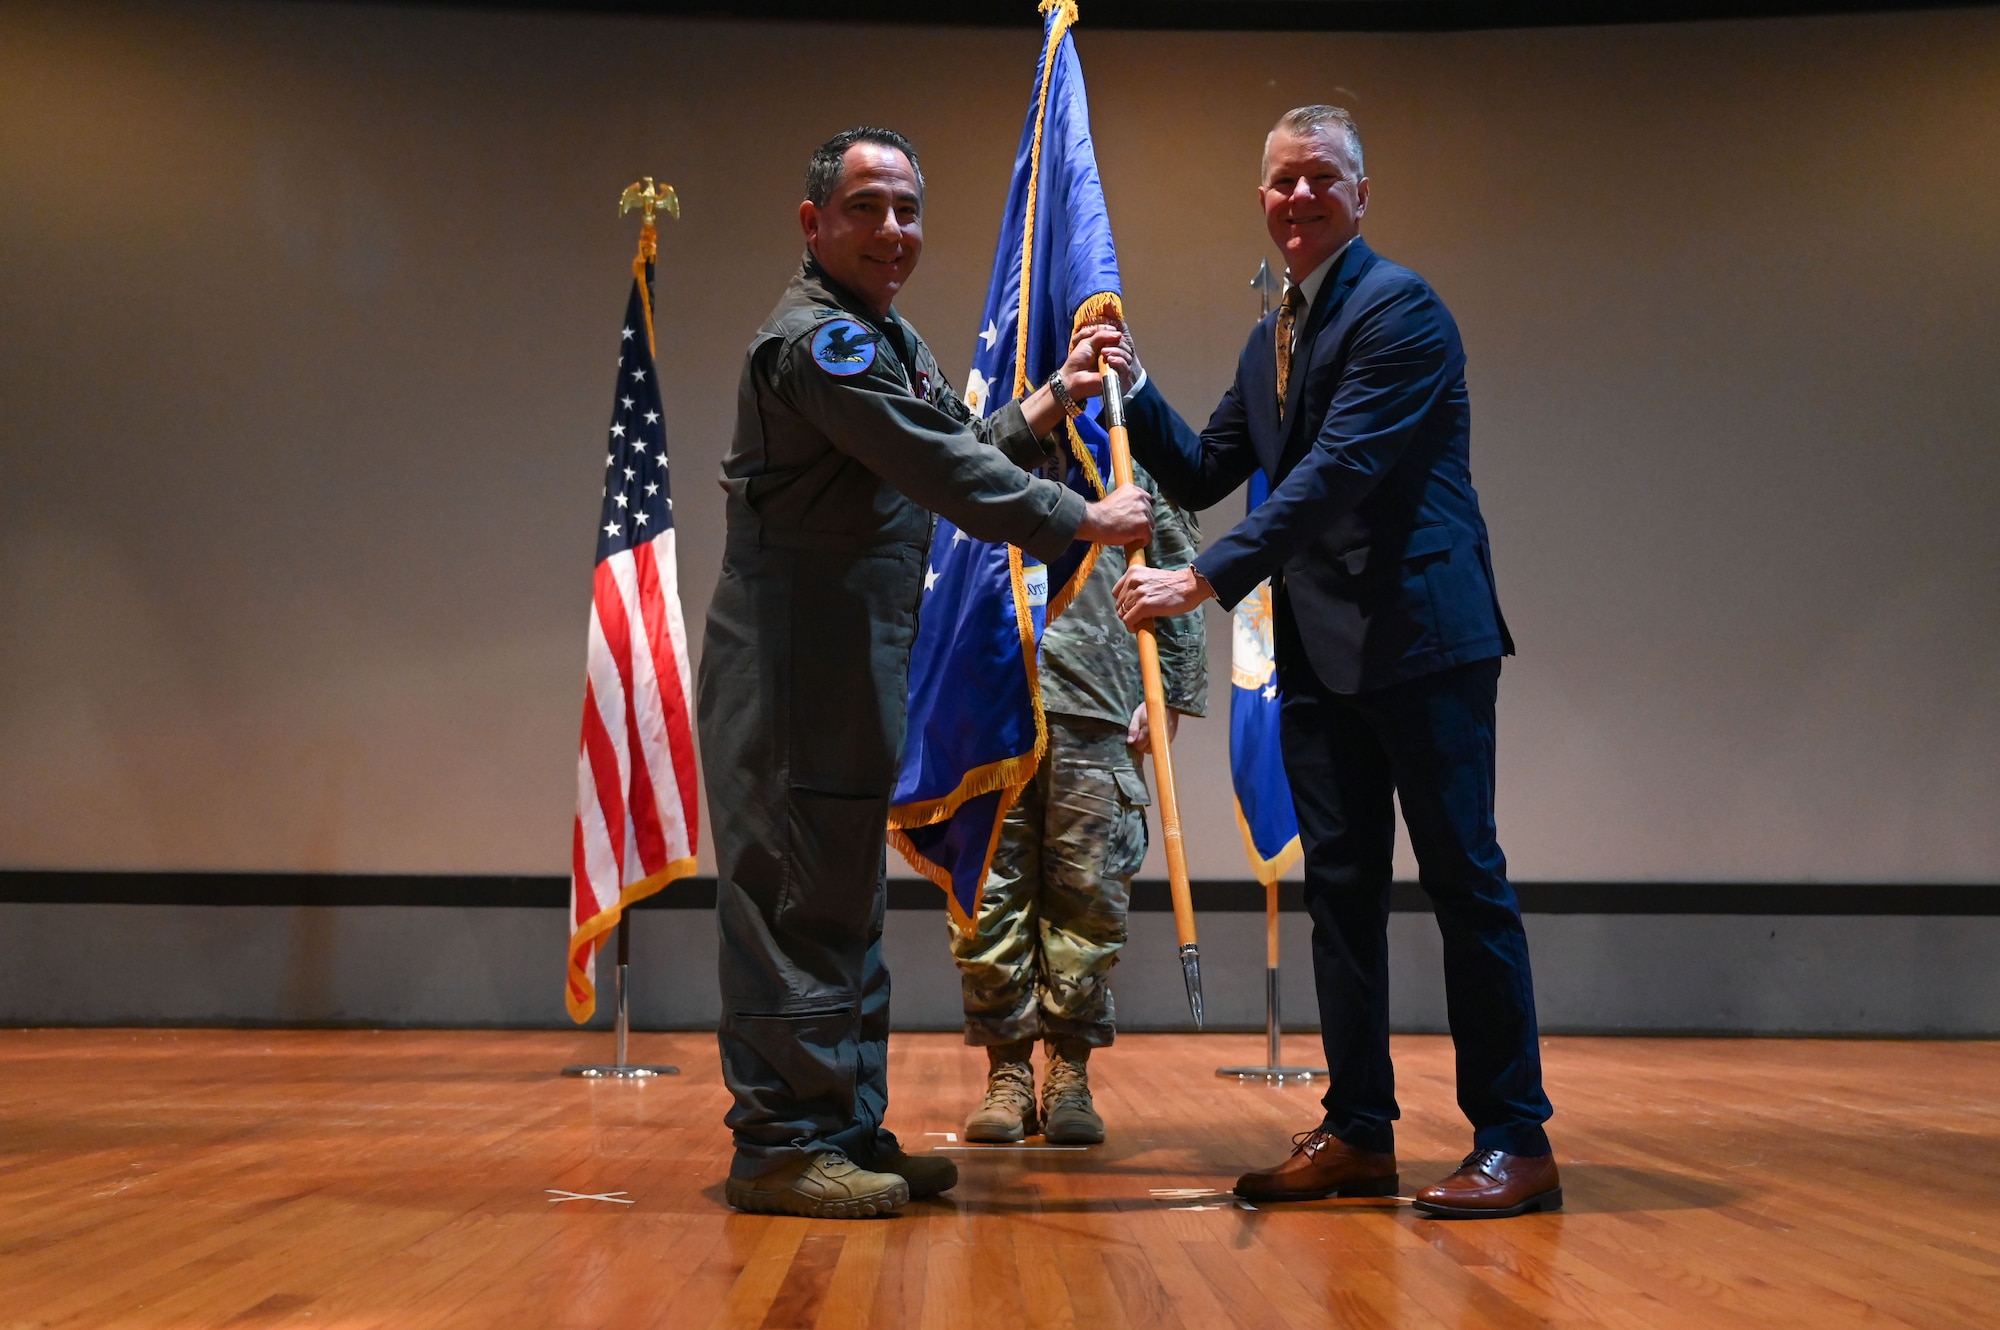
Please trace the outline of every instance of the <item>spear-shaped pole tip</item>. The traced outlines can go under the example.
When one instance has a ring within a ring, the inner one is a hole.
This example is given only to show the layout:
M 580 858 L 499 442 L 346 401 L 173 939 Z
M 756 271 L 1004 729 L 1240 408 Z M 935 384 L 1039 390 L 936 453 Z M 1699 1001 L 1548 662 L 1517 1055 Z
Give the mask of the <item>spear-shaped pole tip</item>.
M 1268 260 L 1262 260 L 1257 273 L 1250 284 L 1260 294 L 1261 304 L 1261 316 L 1268 316 L 1271 308 L 1271 295 L 1278 286 L 1278 282 L 1269 269 Z
M 1198 946 L 1193 942 L 1182 946 L 1179 951 L 1191 1014 L 1197 1030 L 1201 1030 L 1204 1025 L 1203 999 Z

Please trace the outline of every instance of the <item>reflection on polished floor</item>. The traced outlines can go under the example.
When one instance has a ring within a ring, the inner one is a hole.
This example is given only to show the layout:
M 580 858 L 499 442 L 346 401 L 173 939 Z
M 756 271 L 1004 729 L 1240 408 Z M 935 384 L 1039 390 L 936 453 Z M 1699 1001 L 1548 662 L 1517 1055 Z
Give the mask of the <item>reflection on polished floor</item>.
M 1240 1169 L 1274 1162 L 1316 1117 L 1316 1091 L 1224 1082 L 1212 1069 L 1261 1059 L 1261 1036 L 1129 1036 L 1092 1063 L 1111 1139 L 1095 1150 L 957 1149 L 962 1186 L 891 1219 L 844 1224 L 733 1215 L 719 1201 L 728 1149 L 712 1035 L 635 1035 L 634 1060 L 679 1063 L 685 1074 L 644 1084 L 562 1080 L 556 1069 L 609 1052 L 605 1034 L 320 1031 L 0 1030 L 0 1327 L 837 1327 L 860 1326 L 1204 1327 L 1859 1326 L 1951 1330 L 2000 1325 L 2000 1043 L 1550 1038 L 1545 1051 L 1567 1210 L 1484 1224 L 1426 1221 L 1402 1203 L 1328 1202 L 1247 1210 L 1224 1194 Z M 949 1035 L 898 1035 L 892 1043 L 892 1123 L 912 1149 L 952 1145 L 984 1063 Z M 1405 1191 L 1447 1173 L 1470 1143 L 1452 1101 L 1449 1043 L 1417 1036 L 1396 1042 L 1405 1115 L 1399 1137 Z

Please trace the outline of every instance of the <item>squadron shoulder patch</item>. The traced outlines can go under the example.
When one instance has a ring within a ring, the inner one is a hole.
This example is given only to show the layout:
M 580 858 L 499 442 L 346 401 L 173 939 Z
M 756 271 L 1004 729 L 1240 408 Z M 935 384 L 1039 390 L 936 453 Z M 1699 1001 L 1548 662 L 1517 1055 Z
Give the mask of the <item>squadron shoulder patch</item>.
M 879 335 L 852 319 L 838 318 L 821 325 L 812 335 L 811 348 L 814 361 L 825 371 L 836 376 L 845 377 L 863 373 L 875 363 Z

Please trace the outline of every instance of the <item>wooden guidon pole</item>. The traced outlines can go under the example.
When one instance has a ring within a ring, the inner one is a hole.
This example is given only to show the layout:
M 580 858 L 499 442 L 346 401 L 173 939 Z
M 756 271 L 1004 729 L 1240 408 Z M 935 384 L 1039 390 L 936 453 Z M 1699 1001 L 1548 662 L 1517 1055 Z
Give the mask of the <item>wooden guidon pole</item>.
M 1172 760 L 1168 716 L 1153 622 L 1149 619 L 1136 628 L 1150 737 L 1150 748 L 1155 767 L 1159 807 L 1180 956 L 1191 1014 L 1198 1030 L 1203 1026 L 1203 1005 L 1198 946 Z M 1133 468 L 1122 398 L 1122 386 L 1115 372 L 1100 361 L 1103 383 L 1104 418 L 1110 442 L 1115 485 L 1133 484 Z M 1128 566 L 1146 567 L 1144 543 L 1127 547 Z

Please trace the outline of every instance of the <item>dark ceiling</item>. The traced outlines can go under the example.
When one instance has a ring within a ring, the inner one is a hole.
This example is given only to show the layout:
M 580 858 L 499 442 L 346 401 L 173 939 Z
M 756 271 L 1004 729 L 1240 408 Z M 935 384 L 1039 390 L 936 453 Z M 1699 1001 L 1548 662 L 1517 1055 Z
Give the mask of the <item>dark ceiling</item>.
M 1969 3 L 1917 3 L 1874 0 L 1492 0 L 1081 0 L 1082 22 L 1096 28 L 1378 31 L 1427 31 L 1641 23 L 1979 7 Z M 1004 27 L 1040 26 L 1034 0 L 750 0 L 734 4 L 709 0 L 418 0 L 421 6 L 552 12 L 562 11 L 829 22 L 881 22 Z

